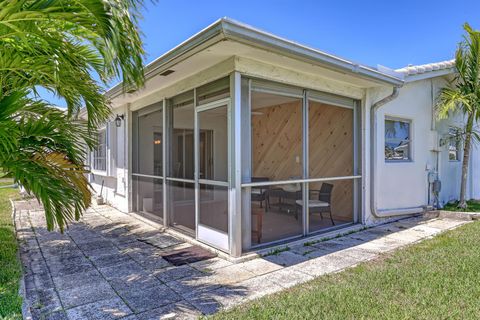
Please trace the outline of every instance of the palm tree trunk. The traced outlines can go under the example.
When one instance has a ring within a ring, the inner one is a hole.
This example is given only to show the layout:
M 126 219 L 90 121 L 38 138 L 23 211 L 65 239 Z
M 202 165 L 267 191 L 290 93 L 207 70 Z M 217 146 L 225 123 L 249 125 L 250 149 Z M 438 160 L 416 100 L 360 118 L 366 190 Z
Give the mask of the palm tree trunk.
M 463 209 L 467 209 L 466 192 L 468 174 L 468 170 L 470 154 L 472 134 L 474 117 L 474 113 L 469 113 L 466 128 L 466 132 L 463 157 L 462 169 L 461 182 L 460 197 L 458 207 Z

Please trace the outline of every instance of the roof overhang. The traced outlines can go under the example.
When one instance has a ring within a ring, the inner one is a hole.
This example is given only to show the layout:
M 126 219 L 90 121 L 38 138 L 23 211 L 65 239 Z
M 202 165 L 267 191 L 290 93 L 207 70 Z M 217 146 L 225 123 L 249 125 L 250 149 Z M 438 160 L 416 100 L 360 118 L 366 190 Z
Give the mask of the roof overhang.
M 450 68 L 423 73 L 410 75 L 406 75 L 404 79 L 406 83 L 411 82 L 428 79 L 432 78 L 450 76 L 455 74 L 456 70 L 453 66 L 452 68 Z
M 185 60 L 199 52 L 208 48 L 222 41 L 229 40 L 255 47 L 284 56 L 335 71 L 348 74 L 382 85 L 401 86 L 404 82 L 400 74 L 397 76 L 393 74 L 380 71 L 372 67 L 366 66 L 296 43 L 227 18 L 222 18 L 156 59 L 145 67 L 145 78 L 147 80 L 167 70 L 173 66 Z M 107 91 L 106 95 L 111 98 L 123 94 L 123 87 L 121 82 Z

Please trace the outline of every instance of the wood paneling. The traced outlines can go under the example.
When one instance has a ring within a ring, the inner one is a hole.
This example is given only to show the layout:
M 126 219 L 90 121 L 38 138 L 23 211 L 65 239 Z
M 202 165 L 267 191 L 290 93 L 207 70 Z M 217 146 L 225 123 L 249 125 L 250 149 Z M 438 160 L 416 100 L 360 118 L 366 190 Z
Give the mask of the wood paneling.
M 257 109 L 252 117 L 252 176 L 261 177 L 268 177 L 271 181 L 302 177 L 302 121 L 301 100 L 298 101 Z M 353 170 L 353 110 L 324 104 L 316 102 L 310 102 L 309 113 L 309 151 L 310 177 L 352 176 Z M 346 220 L 351 220 L 353 211 L 353 181 L 335 181 L 332 202 L 335 219 Z M 311 183 L 310 189 L 319 189 L 322 183 Z
M 310 101 L 309 106 L 309 173 L 310 177 L 322 177 L 345 176 L 352 175 L 353 169 L 353 110 Z
M 353 175 L 353 110 L 310 101 L 309 106 L 309 177 L 322 177 L 349 176 Z M 332 208 L 335 219 L 344 220 L 351 220 L 353 212 L 353 182 L 350 180 L 330 182 L 334 185 L 332 196 Z M 321 183 L 314 183 L 310 184 L 310 189 L 320 189 Z
M 256 114 L 252 115 L 252 156 L 253 176 L 260 177 L 267 177 L 271 180 L 286 180 L 292 178 L 298 178 L 302 176 L 302 107 L 301 100 L 298 101 L 259 109 L 255 109 Z

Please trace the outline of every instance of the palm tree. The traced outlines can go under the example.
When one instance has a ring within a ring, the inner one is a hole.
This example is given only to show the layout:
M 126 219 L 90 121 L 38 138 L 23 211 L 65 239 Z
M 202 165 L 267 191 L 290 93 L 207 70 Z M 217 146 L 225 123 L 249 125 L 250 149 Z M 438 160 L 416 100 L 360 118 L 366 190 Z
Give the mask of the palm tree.
M 474 129 L 474 123 L 479 120 L 480 114 L 480 32 L 472 29 L 468 23 L 464 23 L 464 27 L 466 34 L 463 40 L 459 45 L 455 57 L 456 75 L 450 86 L 441 89 L 438 99 L 437 108 L 438 114 L 440 119 L 444 119 L 456 113 L 461 113 L 466 119 L 465 127 L 461 130 L 464 143 L 460 194 L 458 208 L 467 209 L 466 193 L 467 179 L 469 161 L 472 143 L 472 139 L 479 137 Z
M 0 95 L 0 168 L 37 197 L 44 206 L 48 229 L 59 227 L 62 231 L 70 220 L 77 219 L 90 204 L 91 190 L 85 175 L 86 148 L 95 148 L 95 136 L 97 127 L 109 119 L 110 111 L 107 98 L 103 94 L 105 85 L 119 77 L 123 82 L 126 91 L 143 85 L 143 49 L 138 27 L 139 11 L 143 3 L 135 0 L 0 0 Z M 66 101 L 67 110 L 59 110 L 40 98 L 36 91 L 41 87 Z M 84 107 L 87 115 L 86 122 L 78 118 L 79 111 Z

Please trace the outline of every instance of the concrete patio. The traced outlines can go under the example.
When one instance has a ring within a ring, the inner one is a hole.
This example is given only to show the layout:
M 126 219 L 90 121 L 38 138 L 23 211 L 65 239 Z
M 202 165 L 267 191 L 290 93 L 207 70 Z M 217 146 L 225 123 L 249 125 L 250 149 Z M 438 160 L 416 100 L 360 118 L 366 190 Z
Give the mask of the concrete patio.
M 219 257 L 178 266 L 174 266 L 163 257 L 176 249 L 194 246 L 166 233 L 160 233 L 160 243 L 152 245 L 139 240 L 149 236 L 158 235 L 160 231 L 151 225 L 107 206 L 99 206 L 89 209 L 80 222 L 71 225 L 65 234 L 47 231 L 41 206 L 34 201 L 17 201 L 15 205 L 15 220 L 24 272 L 25 315 L 34 319 L 194 319 L 203 314 L 210 314 L 287 288 L 325 274 L 339 271 L 377 257 L 382 254 L 433 236 L 441 232 L 469 222 L 457 219 L 416 217 L 397 221 L 329 240 L 318 238 L 314 241 L 307 239 L 271 252 L 259 258 L 235 264 Z

